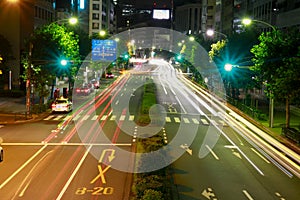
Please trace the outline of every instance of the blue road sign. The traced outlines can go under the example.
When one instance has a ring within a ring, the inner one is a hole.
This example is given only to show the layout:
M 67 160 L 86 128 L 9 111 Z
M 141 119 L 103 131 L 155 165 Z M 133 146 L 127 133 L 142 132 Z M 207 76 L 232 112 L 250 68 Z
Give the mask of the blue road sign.
M 93 39 L 92 42 L 92 60 L 95 61 L 112 61 L 116 60 L 117 42 L 114 40 L 101 40 Z

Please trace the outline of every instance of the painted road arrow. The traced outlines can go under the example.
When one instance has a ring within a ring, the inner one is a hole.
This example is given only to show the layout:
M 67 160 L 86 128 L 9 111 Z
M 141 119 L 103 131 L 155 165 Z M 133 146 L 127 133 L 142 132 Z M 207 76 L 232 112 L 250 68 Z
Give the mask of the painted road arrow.
M 185 149 L 187 153 L 191 155 L 192 155 L 192 148 L 191 150 L 187 144 L 183 144 L 179 146 L 184 149 L 184 151 Z

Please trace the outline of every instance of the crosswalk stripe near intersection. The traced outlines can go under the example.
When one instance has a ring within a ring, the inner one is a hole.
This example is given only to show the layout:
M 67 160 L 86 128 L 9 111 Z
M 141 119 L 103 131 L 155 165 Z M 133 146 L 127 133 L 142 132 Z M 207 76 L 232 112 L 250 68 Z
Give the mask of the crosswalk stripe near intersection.
M 79 119 L 80 117 L 80 115 L 76 115 L 73 119 L 73 121 L 75 121 Z
M 199 124 L 199 122 L 196 118 L 192 118 L 193 123 L 195 124 Z
M 209 122 L 205 119 L 201 119 L 201 122 L 205 125 L 209 125 Z
M 134 115 L 130 115 L 129 117 L 129 121 L 133 121 L 134 119 Z
M 165 121 L 167 122 L 171 122 L 171 118 L 169 117 L 165 117 Z
M 190 123 L 190 122 L 188 118 L 183 118 L 184 123 Z
M 109 117 L 107 115 L 103 115 L 100 120 L 103 121 L 107 119 L 105 118 Z
M 98 115 L 94 115 L 96 116 L 93 116 L 91 120 L 95 121 L 98 117 Z
M 176 117 L 174 117 L 174 119 L 176 123 L 180 123 L 180 118 Z
M 50 114 L 49 116 L 43 119 L 44 120 L 49 120 L 53 118 L 52 114 L 51 116 Z
M 81 121 L 85 121 L 91 116 L 89 115 L 85 115 L 82 119 Z
M 63 115 L 60 115 L 56 116 L 53 120 L 57 121 L 58 120 L 59 120 L 65 116 Z
M 111 121 L 116 119 L 116 115 L 112 115 L 110 119 Z

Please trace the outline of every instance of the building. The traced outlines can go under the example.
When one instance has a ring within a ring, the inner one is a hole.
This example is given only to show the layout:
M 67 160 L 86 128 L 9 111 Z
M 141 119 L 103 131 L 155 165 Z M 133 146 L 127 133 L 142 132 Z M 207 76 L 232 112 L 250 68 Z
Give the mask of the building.
M 188 4 L 180 6 L 177 7 L 175 11 L 175 30 L 176 30 L 185 34 L 197 34 L 201 33 L 201 19 L 202 15 L 201 10 L 202 12 L 202 7 L 201 3 L 196 3 L 198 4 Z
M 11 89 L 19 88 L 21 81 L 20 76 L 23 72 L 23 68 L 21 64 L 21 53 L 30 47 L 25 46 L 25 41 L 31 34 L 35 28 L 39 26 L 50 22 L 55 19 L 55 14 L 52 2 L 52 0 L 26 0 L 21 1 L 12 2 L 6 1 L 0 1 L 0 34 L 4 36 L 10 43 L 12 47 L 13 55 L 14 59 L 10 60 L 7 64 L 8 69 L 5 71 L 10 72 L 11 76 L 11 82 L 6 84 L 5 88 Z M 4 76 L 9 75 L 3 74 Z

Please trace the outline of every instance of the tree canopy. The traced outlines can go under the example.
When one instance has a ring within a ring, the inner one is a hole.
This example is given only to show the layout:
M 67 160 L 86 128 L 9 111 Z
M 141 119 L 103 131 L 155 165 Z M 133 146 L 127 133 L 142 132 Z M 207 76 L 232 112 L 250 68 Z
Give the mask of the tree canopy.
M 292 100 L 299 99 L 300 87 L 300 33 L 297 29 L 283 31 L 277 30 L 270 32 L 262 33 L 259 37 L 260 44 L 254 45 L 251 51 L 254 55 L 253 62 L 255 63 L 254 70 L 260 73 L 259 80 L 266 85 L 266 93 L 270 98 L 274 98 L 278 100 L 284 100 L 286 103 L 287 120 L 286 125 L 289 126 L 289 105 Z

